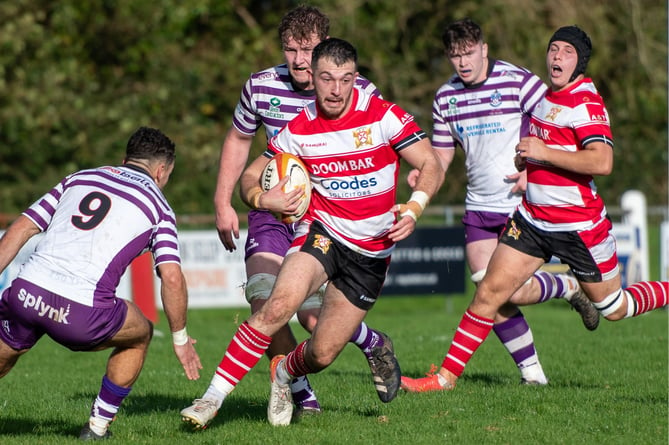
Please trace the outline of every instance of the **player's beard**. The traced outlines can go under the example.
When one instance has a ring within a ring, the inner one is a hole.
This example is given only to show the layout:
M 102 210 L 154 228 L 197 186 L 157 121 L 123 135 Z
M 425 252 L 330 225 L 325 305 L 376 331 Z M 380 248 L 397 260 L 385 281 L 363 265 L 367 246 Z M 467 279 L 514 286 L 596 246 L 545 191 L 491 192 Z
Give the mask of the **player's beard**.
M 321 113 L 328 119 L 332 120 L 341 118 L 349 110 L 351 99 L 350 94 L 348 98 L 341 98 L 340 100 L 330 101 L 323 99 L 319 99 L 318 103 Z

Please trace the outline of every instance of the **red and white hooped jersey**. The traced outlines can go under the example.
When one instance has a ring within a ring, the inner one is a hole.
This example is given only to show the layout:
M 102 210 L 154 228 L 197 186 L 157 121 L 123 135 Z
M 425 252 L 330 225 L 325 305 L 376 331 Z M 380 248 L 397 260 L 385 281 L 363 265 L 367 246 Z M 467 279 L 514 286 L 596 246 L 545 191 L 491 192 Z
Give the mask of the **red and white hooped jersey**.
M 332 120 L 321 117 L 318 113 L 316 104 L 312 103 L 274 137 L 270 140 L 265 155 L 269 157 L 279 152 L 288 152 L 299 156 L 309 171 L 313 189 L 310 207 L 302 221 L 307 224 L 315 220 L 320 221 L 331 235 L 348 247 L 359 253 L 373 257 L 386 257 L 390 254 L 394 244 L 388 237 L 387 232 L 396 219 L 390 209 L 396 202 L 396 188 L 399 171 L 399 151 L 428 136 L 414 121 L 414 117 L 396 105 L 354 88 L 351 110 L 340 119 Z
M 530 159 L 527 159 L 527 189 L 519 209 L 523 216 L 539 228 L 549 231 L 562 231 L 583 230 L 591 227 L 607 215 L 602 198 L 598 195 L 593 176 L 569 171 Z M 577 152 L 591 142 L 603 142 L 613 147 L 609 117 L 603 101 L 591 80 L 586 78 L 566 90 L 557 92 L 549 91 L 533 113 L 530 126 L 530 135 L 541 138 L 550 149 Z

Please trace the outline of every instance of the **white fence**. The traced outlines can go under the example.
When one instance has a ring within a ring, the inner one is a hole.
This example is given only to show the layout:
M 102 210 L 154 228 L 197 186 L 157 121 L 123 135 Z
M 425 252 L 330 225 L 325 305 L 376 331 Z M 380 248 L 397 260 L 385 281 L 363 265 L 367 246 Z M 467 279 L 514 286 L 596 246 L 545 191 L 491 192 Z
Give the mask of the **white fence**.
M 236 251 L 232 253 L 226 252 L 219 240 L 215 230 L 180 231 L 180 245 L 182 256 L 182 265 L 188 284 L 190 300 L 189 307 L 241 307 L 246 305 L 243 288 L 245 280 L 245 272 L 243 256 L 246 231 L 241 229 Z M 614 228 L 624 284 L 649 279 L 648 235 L 645 196 L 637 191 L 627 191 L 621 199 L 622 221 L 614 224 Z M 8 286 L 22 264 L 33 249 L 39 237 L 35 237 L 27 244 L 14 261 L 0 276 L 0 290 Z M 661 255 L 662 279 L 666 281 L 669 274 L 669 221 L 662 224 L 661 243 Z M 133 298 L 130 274 L 127 272 L 122 279 L 118 291 L 119 296 L 129 299 Z M 161 307 L 159 293 L 160 285 L 158 279 L 154 276 L 154 297 L 157 307 Z

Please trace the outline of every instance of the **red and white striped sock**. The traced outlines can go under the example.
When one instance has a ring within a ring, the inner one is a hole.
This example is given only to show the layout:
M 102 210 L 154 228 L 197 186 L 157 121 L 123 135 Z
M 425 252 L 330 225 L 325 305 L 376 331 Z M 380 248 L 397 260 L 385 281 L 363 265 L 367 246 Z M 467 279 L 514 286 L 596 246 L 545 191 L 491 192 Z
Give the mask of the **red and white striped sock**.
M 212 385 L 224 395 L 229 394 L 239 382 L 259 361 L 271 343 L 272 338 L 265 335 L 252 328 L 247 322 L 243 322 L 239 327 L 228 346 L 222 359 L 217 368 L 214 376 L 212 380 Z
M 301 343 L 292 351 L 287 355 L 285 360 L 286 366 L 286 370 L 292 378 L 303 376 L 312 372 L 313 372 L 306 364 L 304 358 L 304 352 L 309 339 L 307 339 Z
M 481 344 L 489 334 L 493 327 L 493 319 L 482 317 L 475 314 L 468 309 L 463 316 L 459 324 L 448 352 L 442 364 L 442 366 L 455 375 L 459 377 L 462 373 L 466 365 Z
M 664 306 L 668 304 L 669 286 L 669 282 L 655 281 L 648 281 L 644 282 L 639 282 L 629 286 L 625 291 L 628 295 L 627 302 L 628 302 L 627 317 L 633 317 Z

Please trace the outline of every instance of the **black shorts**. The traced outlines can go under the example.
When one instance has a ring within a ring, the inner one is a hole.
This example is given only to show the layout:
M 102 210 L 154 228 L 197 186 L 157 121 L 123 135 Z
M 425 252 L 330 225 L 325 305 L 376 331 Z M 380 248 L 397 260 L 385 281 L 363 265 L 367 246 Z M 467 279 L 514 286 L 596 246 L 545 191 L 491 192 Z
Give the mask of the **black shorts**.
M 381 292 L 389 266 L 390 258 L 372 258 L 353 251 L 330 236 L 319 222 L 312 222 L 305 241 L 301 246 L 300 251 L 310 254 L 318 260 L 324 267 L 329 280 L 334 286 L 342 292 L 351 303 L 362 310 L 369 311 L 373 306 Z
M 564 231 L 556 232 L 539 229 L 527 221 L 517 210 L 508 221 L 499 242 L 507 245 L 526 254 L 548 261 L 554 256 L 563 263 L 568 265 L 578 280 L 584 282 L 600 282 L 618 273 L 618 262 L 615 250 L 615 240 L 611 232 L 611 222 L 607 219 L 603 220 L 588 231 Z

